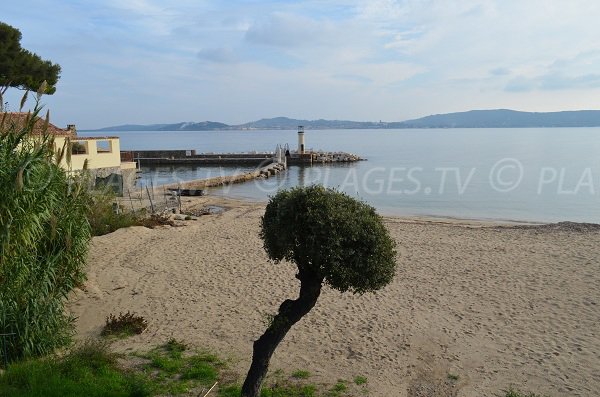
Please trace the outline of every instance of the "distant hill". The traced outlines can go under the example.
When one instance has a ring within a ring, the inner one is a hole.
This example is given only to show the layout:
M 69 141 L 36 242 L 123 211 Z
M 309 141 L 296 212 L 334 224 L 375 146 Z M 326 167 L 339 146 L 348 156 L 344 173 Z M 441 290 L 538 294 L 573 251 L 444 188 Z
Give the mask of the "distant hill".
M 236 127 L 246 129 L 295 129 L 300 125 L 304 126 L 307 129 L 364 129 L 383 128 L 384 124 L 372 122 L 361 122 L 342 120 L 326 120 L 322 119 L 316 120 L 311 120 L 293 119 L 285 117 L 277 117 L 275 118 L 263 119 L 236 126 Z
M 200 131 L 226 129 L 230 127 L 226 124 L 217 122 L 205 121 L 203 122 L 184 122 L 172 124 L 162 124 L 140 125 L 135 125 L 129 124 L 102 128 L 94 131 L 104 131 L 108 132 L 117 131 L 181 131 L 179 130 L 188 131 Z
M 404 128 L 515 128 L 538 127 L 593 127 L 600 126 L 600 111 L 596 110 L 569 111 L 537 113 L 538 112 L 525 112 L 502 109 L 496 110 L 475 110 L 464 112 L 434 115 L 403 122 Z
M 264 119 L 238 125 L 229 125 L 224 123 L 208 121 L 200 122 L 185 122 L 173 124 L 135 125 L 124 125 L 104 128 L 94 131 L 205 131 L 251 129 L 272 129 L 285 130 L 296 129 L 300 124 L 306 129 L 374 129 L 427 128 L 517 128 L 540 127 L 600 127 L 600 110 L 563 111 L 559 112 L 525 112 L 503 109 L 479 110 L 434 115 L 412 120 L 393 122 L 379 122 L 336 120 L 307 120 L 279 117 Z
M 230 126 L 224 123 L 208 121 L 202 122 L 185 122 L 173 124 L 167 124 L 157 129 L 163 131 L 199 131 L 220 130 L 229 128 Z
M 140 125 L 131 124 L 125 124 L 127 125 L 112 126 L 99 129 L 92 131 L 104 131 L 108 132 L 115 131 L 149 131 L 158 130 L 167 124 Z

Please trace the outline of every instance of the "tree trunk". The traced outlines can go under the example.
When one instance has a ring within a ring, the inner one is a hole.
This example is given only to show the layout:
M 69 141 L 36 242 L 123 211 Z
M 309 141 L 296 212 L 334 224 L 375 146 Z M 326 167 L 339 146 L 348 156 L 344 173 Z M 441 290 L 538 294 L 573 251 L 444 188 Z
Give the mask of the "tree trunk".
M 262 383 L 267 373 L 270 359 L 275 350 L 292 326 L 311 310 L 315 305 L 320 294 L 323 279 L 314 275 L 302 274 L 302 272 L 297 276 L 300 280 L 301 284 L 299 297 L 295 300 L 285 300 L 281 305 L 277 314 L 263 335 L 253 343 L 253 356 L 250 368 L 242 388 L 241 397 L 259 397 Z

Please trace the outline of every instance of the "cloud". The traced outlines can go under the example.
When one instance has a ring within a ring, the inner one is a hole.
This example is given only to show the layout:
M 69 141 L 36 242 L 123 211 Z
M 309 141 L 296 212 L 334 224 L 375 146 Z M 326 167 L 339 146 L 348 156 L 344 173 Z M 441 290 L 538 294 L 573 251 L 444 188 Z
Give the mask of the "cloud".
M 270 46 L 287 48 L 296 47 L 308 47 L 327 43 L 333 32 L 330 24 L 316 21 L 316 20 L 299 15 L 294 15 L 283 13 L 273 13 L 263 20 L 257 21 L 249 27 L 245 35 L 245 39 L 250 43 Z
M 205 0 L 63 1 L 25 0 L 3 4 L 1 19 L 22 29 L 23 46 L 64 67 L 57 93 L 47 99 L 62 125 L 71 122 L 92 127 L 131 122 L 155 122 L 210 119 L 241 122 L 274 114 L 288 114 L 302 118 L 336 117 L 397 120 L 450 111 L 494 107 L 530 109 L 600 107 L 600 26 L 596 21 L 600 6 L 596 0 L 573 0 L 565 2 L 502 0 L 333 0 L 321 3 L 313 0 L 287 1 Z
M 509 80 L 506 85 L 505 90 L 511 92 L 524 92 L 537 90 L 544 91 L 587 90 L 594 90 L 600 87 L 600 74 L 596 73 L 596 65 L 600 64 L 600 51 L 594 50 L 578 53 L 569 58 L 558 58 L 547 64 L 528 71 Z
M 332 78 L 341 80 L 346 81 L 359 83 L 364 84 L 368 84 L 373 82 L 374 81 L 370 78 L 364 76 L 348 74 L 335 74 L 331 76 Z
M 511 92 L 524 92 L 536 90 L 549 91 L 574 90 L 588 90 L 600 88 L 600 74 L 589 74 L 577 76 L 570 76 L 559 74 L 546 74 L 541 76 L 532 78 L 518 77 L 509 81 L 506 86 L 506 91 Z
M 517 93 L 521 92 L 525 92 L 534 90 L 538 84 L 535 79 L 531 79 L 523 77 L 516 77 L 507 82 L 505 87 L 505 91 Z
M 199 50 L 197 56 L 202 60 L 218 63 L 234 63 L 238 61 L 237 57 L 231 49 L 223 48 L 206 48 Z
M 510 75 L 511 73 L 510 69 L 501 67 L 499 67 L 491 70 L 490 69 L 490 74 L 494 76 L 503 76 Z

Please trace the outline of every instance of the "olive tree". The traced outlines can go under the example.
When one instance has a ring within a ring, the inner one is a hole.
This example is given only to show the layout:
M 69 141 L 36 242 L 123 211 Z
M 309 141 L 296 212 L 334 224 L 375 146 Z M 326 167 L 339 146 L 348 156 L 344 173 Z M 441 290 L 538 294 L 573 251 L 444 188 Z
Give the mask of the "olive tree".
M 361 294 L 381 289 L 393 279 L 396 267 L 395 254 L 395 243 L 389 235 L 380 217 L 372 207 L 341 192 L 316 185 L 308 187 L 280 191 L 271 199 L 262 218 L 260 235 L 269 258 L 276 262 L 286 260 L 297 265 L 296 277 L 300 282 L 300 291 L 297 299 L 284 301 L 263 335 L 254 342 L 252 363 L 242 388 L 242 397 L 257 397 L 267 372 L 270 359 L 276 348 L 293 325 L 309 312 L 316 304 L 324 284 L 336 290 Z

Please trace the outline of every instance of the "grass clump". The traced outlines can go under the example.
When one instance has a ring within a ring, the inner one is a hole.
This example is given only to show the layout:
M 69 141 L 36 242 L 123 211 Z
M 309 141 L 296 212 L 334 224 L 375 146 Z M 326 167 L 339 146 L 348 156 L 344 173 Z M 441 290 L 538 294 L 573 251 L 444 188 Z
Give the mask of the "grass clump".
M 366 377 L 362 376 L 356 376 L 354 379 L 354 383 L 357 385 L 363 385 L 367 383 L 368 381 L 368 379 Z
M 297 370 L 292 373 L 292 377 L 298 379 L 308 379 L 311 375 L 311 373 L 309 371 L 305 370 Z
M 239 385 L 230 385 L 219 388 L 218 395 L 220 397 L 240 397 L 241 393 L 241 386 Z
M 335 384 L 330 391 L 329 396 L 335 397 L 339 396 L 343 392 L 347 391 L 348 387 L 344 381 L 339 380 L 338 383 Z
M 299 385 L 283 384 L 281 385 L 273 385 L 267 386 L 262 388 L 261 393 L 261 397 L 316 397 L 316 385 Z
M 165 349 L 169 354 L 174 355 L 179 355 L 179 356 L 187 349 L 187 345 L 185 343 L 175 340 L 177 339 L 172 338 L 164 345 Z
M 0 396 L 21 397 L 40 396 L 49 397 L 101 397 L 105 396 L 118 397 L 144 397 L 152 395 L 149 383 L 142 377 L 131 372 L 125 371 L 117 366 L 117 357 L 108 351 L 105 345 L 89 342 L 73 350 L 63 358 L 50 357 L 42 359 L 33 359 L 20 361 L 9 366 L 5 374 L 0 377 Z
M 141 357 L 148 360 L 142 367 L 144 372 L 155 383 L 157 392 L 164 394 L 177 394 L 186 393 L 190 390 L 199 387 L 210 387 L 219 379 L 221 370 L 225 368 L 225 364 L 215 355 L 207 352 L 190 352 L 185 344 L 172 338 L 164 345 L 149 352 Z
M 218 371 L 216 367 L 210 362 L 204 361 L 204 359 L 196 357 L 191 359 L 187 368 L 185 368 L 181 374 L 181 379 L 186 380 L 193 379 L 198 381 L 202 384 L 208 384 L 214 382 L 218 377 Z
M 148 324 L 144 317 L 128 312 L 124 314 L 120 312 L 118 316 L 111 314 L 106 318 L 106 323 L 101 333 L 102 336 L 128 337 L 136 334 L 140 334 L 147 328 Z
M 508 389 L 502 392 L 505 393 L 500 397 L 544 397 L 541 395 L 537 394 L 529 392 L 530 393 L 523 392 L 516 389 L 515 390 L 512 386 Z
M 287 376 L 280 368 L 270 373 L 261 390 L 260 397 L 344 397 L 355 396 L 358 392 L 362 395 L 368 395 L 368 390 L 364 387 L 359 389 L 351 385 L 349 386 L 347 381 L 341 379 L 334 385 L 307 383 L 306 379 L 311 376 L 310 372 L 306 370 L 297 370 Z M 239 397 L 241 392 L 241 387 L 237 384 L 225 384 L 220 387 L 218 393 L 218 397 Z

